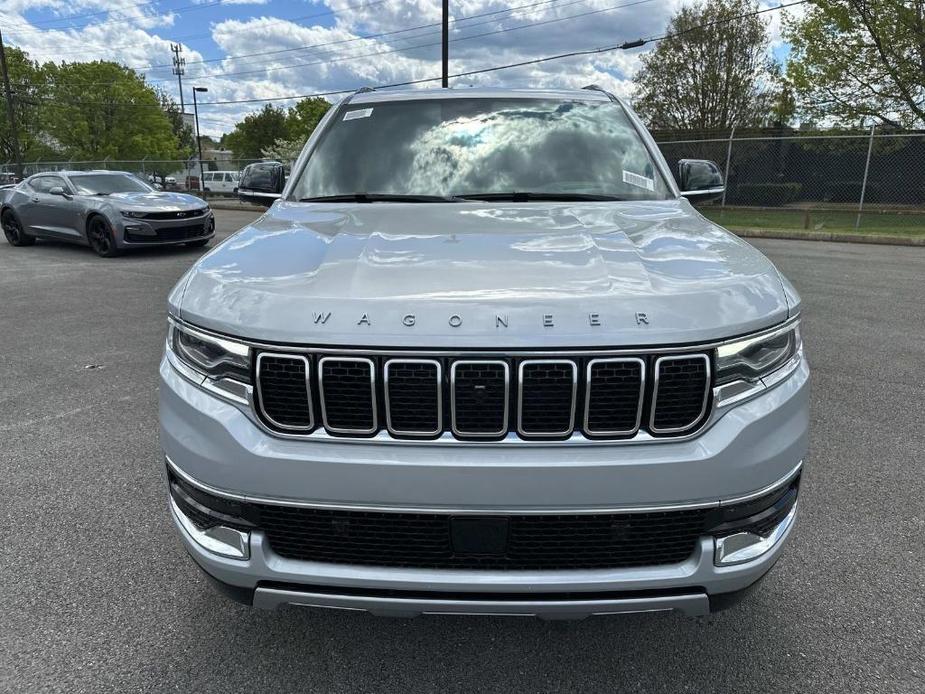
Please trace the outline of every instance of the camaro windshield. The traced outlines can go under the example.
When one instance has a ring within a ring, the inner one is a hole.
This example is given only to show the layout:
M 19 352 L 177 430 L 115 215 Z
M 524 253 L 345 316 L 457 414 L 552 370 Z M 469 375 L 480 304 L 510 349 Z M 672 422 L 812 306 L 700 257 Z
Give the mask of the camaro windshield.
M 153 189 L 141 181 L 131 176 L 116 174 L 89 174 L 85 175 L 72 176 L 71 180 L 80 195 L 102 195 L 125 192 L 149 192 Z
M 295 185 L 292 198 L 300 200 L 369 194 L 358 201 L 374 201 L 390 195 L 508 199 L 579 199 L 584 196 L 624 200 L 665 199 L 671 194 L 637 131 L 620 105 L 612 102 L 545 99 L 448 98 L 351 105 L 335 116 L 336 120 L 327 127 Z

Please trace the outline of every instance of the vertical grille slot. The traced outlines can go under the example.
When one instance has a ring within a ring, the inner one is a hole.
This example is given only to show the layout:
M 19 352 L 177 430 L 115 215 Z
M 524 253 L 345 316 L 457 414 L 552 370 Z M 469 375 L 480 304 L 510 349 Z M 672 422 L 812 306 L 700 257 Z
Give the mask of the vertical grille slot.
M 373 360 L 364 358 L 324 357 L 319 361 L 319 381 L 323 422 L 325 428 L 330 432 L 348 434 L 374 434 L 378 427 L 376 407 L 375 367 Z
M 402 360 L 396 359 L 387 361 L 384 368 L 386 416 L 387 427 L 392 434 L 403 436 L 437 436 L 441 431 L 443 426 L 442 405 L 441 364 L 434 360 Z
M 710 361 L 707 355 L 666 356 L 658 358 L 655 363 L 655 376 L 650 423 L 650 430 L 654 433 L 677 433 L 691 428 L 699 422 L 706 410 L 709 395 L 710 379 Z
M 305 432 L 314 428 L 314 417 L 311 399 L 310 378 L 310 364 L 308 359 L 301 355 L 260 353 L 257 357 L 256 368 L 258 398 L 261 413 L 268 422 L 281 430 Z
M 645 362 L 638 358 L 603 358 L 592 360 L 587 364 L 584 430 L 591 436 L 626 436 L 634 434 L 641 427 L 645 374 Z
M 500 437 L 506 433 L 508 420 L 509 386 L 509 365 L 503 361 L 489 361 L 455 361 L 451 368 L 451 408 L 453 433 L 463 437 Z
M 556 437 L 569 435 L 574 427 L 575 404 L 577 387 L 577 364 L 568 360 L 525 360 L 519 365 L 518 432 L 525 436 Z

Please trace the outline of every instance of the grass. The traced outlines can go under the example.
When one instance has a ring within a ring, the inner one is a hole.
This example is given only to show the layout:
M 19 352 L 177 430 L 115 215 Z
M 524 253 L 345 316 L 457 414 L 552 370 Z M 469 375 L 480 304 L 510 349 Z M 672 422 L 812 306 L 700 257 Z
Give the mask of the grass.
M 894 211 L 881 211 L 873 210 L 862 214 L 859 228 L 855 229 L 857 211 L 820 210 L 808 209 L 727 208 L 723 210 L 704 206 L 700 211 L 711 220 L 732 230 L 745 229 L 791 230 L 905 236 L 925 236 L 925 210 Z

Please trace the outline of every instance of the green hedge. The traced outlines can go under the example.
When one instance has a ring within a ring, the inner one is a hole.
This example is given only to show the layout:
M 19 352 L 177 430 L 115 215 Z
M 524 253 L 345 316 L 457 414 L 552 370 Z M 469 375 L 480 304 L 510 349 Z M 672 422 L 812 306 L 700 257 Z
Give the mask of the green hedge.
M 797 200 L 802 190 L 802 184 L 795 182 L 782 182 L 780 183 L 747 183 L 739 184 L 736 188 L 736 202 L 768 206 L 781 206 Z

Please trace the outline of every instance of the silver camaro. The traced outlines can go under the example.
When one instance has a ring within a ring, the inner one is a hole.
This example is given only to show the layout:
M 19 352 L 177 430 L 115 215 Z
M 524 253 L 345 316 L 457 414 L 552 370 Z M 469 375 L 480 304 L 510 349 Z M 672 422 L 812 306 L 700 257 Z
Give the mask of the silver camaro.
M 6 239 L 13 246 L 31 246 L 38 237 L 62 240 L 88 245 L 101 257 L 111 257 L 128 248 L 156 245 L 185 244 L 191 246 L 205 246 L 214 234 L 214 217 L 207 203 L 192 195 L 158 191 L 130 173 L 113 171 L 60 171 L 33 175 L 14 187 L 0 190 L 0 219 Z

